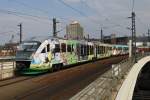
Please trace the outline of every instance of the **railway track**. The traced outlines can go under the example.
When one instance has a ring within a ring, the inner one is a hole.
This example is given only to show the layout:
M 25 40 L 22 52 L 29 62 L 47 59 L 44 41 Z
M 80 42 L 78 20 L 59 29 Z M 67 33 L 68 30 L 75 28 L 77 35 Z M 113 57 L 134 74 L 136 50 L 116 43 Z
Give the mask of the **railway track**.
M 0 88 L 6 86 L 20 82 L 34 78 L 36 76 L 18 76 L 4 80 L 1 80 L 0 83 Z
M 49 93 L 45 96 L 47 96 L 49 97 L 45 99 L 49 99 L 56 100 L 62 99 L 63 98 L 60 98 L 61 96 L 64 97 L 63 100 L 68 99 L 76 93 L 76 92 L 81 90 L 81 89 L 89 84 L 97 78 L 98 78 L 98 76 L 103 74 L 105 72 L 111 68 L 109 67 L 104 67 L 106 68 L 102 68 L 101 71 L 96 70 L 92 70 L 82 75 L 84 76 L 80 77 L 76 77 L 72 79 L 68 80 L 63 80 L 68 82 L 63 82 L 65 84 L 61 84 L 57 85 L 58 83 L 50 85 L 48 84 L 42 87 L 31 91 L 27 93 L 17 97 L 15 98 L 18 100 L 22 99 L 23 100 L 30 99 L 28 100 L 32 99 L 36 99 L 41 97 L 39 95 L 41 94 L 42 95 L 46 95 L 44 94 L 41 93 L 41 91 L 46 91 Z M 81 74 L 84 68 L 80 69 L 75 69 L 79 72 L 73 72 L 71 73 L 75 73 L 79 74 L 81 70 Z M 103 63 L 104 64 L 107 66 L 111 65 L 108 62 L 104 60 Z M 69 85 L 71 86 L 66 86 L 66 83 Z M 66 88 L 67 90 L 67 91 L 63 89 Z M 85 80 L 85 77 L 89 77 L 87 78 Z M 70 96 L 68 95 L 65 94 L 70 94 Z M 79 84 L 75 83 L 78 82 Z M 39 81 L 44 81 L 42 80 L 41 80 Z M 59 90 L 61 91 L 56 91 Z M 98 67 L 97 69 L 99 69 Z M 107 63 L 109 64 L 106 64 Z M 56 88 L 53 88 L 54 87 Z
M 7 78 L 2 80 L 0 80 L 0 87 L 7 86 L 8 85 L 14 84 L 22 81 L 28 80 L 35 77 L 35 76 L 14 76 L 14 77 Z M 73 67 L 85 64 L 92 62 L 92 61 L 86 61 L 86 62 L 82 62 L 77 64 L 71 65 L 70 66 L 66 66 L 63 68 L 61 70 L 64 70 Z M 110 57 L 98 59 L 93 61 L 94 62 L 100 60 L 108 59 Z M 54 72 L 59 71 L 56 69 L 56 70 L 54 70 Z M 60 71 L 60 70 L 59 70 Z M 40 75 L 39 75 L 40 76 Z
M 111 64 L 117 63 L 126 58 L 128 56 L 124 56 L 120 57 L 114 57 L 110 59 L 103 59 L 99 61 L 93 62 L 86 64 L 80 65 L 76 67 L 72 67 L 68 69 L 58 71 L 53 73 L 47 74 L 30 79 L 22 78 L 22 82 L 21 80 L 15 83 L 13 83 L 9 85 L 2 86 L 0 90 L 0 99 L 5 100 L 13 100 L 11 99 L 20 100 L 36 100 L 34 99 L 43 100 L 64 100 L 68 99 L 74 95 L 78 92 L 82 90 L 84 87 L 88 85 L 98 77 L 104 73 L 106 71 L 110 69 Z M 9 93 L 5 93 L 2 91 L 10 91 Z

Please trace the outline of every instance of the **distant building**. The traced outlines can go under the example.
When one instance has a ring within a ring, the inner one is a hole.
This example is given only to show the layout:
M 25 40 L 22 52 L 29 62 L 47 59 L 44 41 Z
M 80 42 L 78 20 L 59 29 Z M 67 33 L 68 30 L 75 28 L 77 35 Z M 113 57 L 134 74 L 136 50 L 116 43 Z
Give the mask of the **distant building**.
M 0 56 L 14 56 L 16 54 L 17 46 L 18 45 L 20 44 L 16 43 L 6 43 L 5 45 L 0 47 Z
M 128 41 L 129 41 L 129 37 L 117 37 L 113 34 L 110 36 L 105 36 L 103 40 L 104 43 L 114 44 L 118 44 L 127 45 Z
M 83 27 L 78 23 L 80 22 L 75 21 L 70 24 L 66 26 L 66 36 L 65 37 L 69 39 L 83 39 Z

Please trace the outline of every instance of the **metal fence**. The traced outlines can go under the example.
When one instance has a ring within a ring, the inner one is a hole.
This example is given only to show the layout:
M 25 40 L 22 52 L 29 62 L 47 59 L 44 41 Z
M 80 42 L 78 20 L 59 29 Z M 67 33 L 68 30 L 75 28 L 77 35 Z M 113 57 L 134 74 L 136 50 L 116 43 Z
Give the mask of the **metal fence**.
M 114 100 L 117 93 L 121 85 L 121 84 L 125 78 L 125 77 L 128 73 L 131 68 L 135 63 L 135 62 L 134 58 L 129 58 L 124 60 L 118 64 L 116 64 L 112 65 L 112 66 L 111 70 L 108 71 L 101 76 L 94 82 L 88 86 L 83 90 L 73 97 L 72 96 L 71 100 Z M 148 54 L 137 54 L 137 61 L 143 57 L 147 55 L 150 55 Z
M 0 80 L 2 80 L 7 78 L 12 77 L 14 76 L 15 62 L 14 58 L 10 57 L 6 57 L 8 58 L 1 58 L 0 61 Z

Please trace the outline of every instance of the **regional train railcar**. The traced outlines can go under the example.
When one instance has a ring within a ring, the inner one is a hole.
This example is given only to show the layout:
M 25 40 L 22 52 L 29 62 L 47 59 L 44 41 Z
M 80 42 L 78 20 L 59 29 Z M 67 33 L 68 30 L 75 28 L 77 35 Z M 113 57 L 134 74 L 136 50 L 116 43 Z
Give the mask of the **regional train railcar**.
M 110 57 L 112 54 L 112 45 L 106 44 L 99 42 L 94 42 L 95 46 L 95 52 L 96 58 L 99 58 L 97 59 L 101 58 Z
M 92 42 L 83 41 L 71 40 L 66 40 L 52 37 L 43 41 L 38 41 L 38 45 L 34 46 L 35 45 L 35 41 L 24 41 L 24 42 L 20 44 L 19 48 L 25 47 L 25 48 L 18 50 L 16 56 L 16 68 L 22 72 L 20 73 L 27 74 L 36 74 L 46 72 L 50 70 L 57 69 L 62 67 L 65 65 L 69 65 L 74 64 L 80 62 L 87 61 L 93 59 L 94 55 L 94 48 Z M 28 57 L 21 57 L 21 55 L 23 55 L 27 53 L 28 52 L 27 50 L 32 48 L 33 47 L 37 47 L 32 51 L 31 51 L 29 55 L 25 55 Z
M 110 57 L 112 54 L 112 45 L 106 44 L 101 44 L 103 52 L 101 55 L 103 56 L 101 57 Z
M 150 52 L 150 47 L 148 46 L 139 46 L 141 47 L 137 47 L 138 52 L 141 53 Z
M 94 44 L 92 42 L 84 41 L 86 40 L 81 40 L 78 45 L 77 50 L 78 48 L 77 52 L 78 50 L 79 57 L 78 61 L 81 62 L 87 61 L 91 60 L 95 58 L 94 53 Z
M 60 55 L 58 51 L 59 51 L 59 48 L 57 48 L 57 44 L 59 44 L 59 41 L 56 39 L 48 39 L 44 40 L 38 41 L 38 45 L 34 42 L 36 41 L 25 41 L 19 45 L 19 48 L 16 54 L 16 69 L 26 74 L 35 74 L 47 71 L 52 67 L 50 62 L 49 64 L 50 59 L 51 60 L 53 60 L 53 63 L 56 63 L 61 60 L 59 59 L 58 59 Z M 52 55 L 51 52 L 55 52 L 55 55 Z M 33 47 L 37 47 L 36 48 L 32 49 Z M 21 56 L 24 55 L 26 56 Z M 40 68 L 40 72 L 39 70 Z M 54 59 L 55 58 L 57 59 Z
M 129 50 L 129 47 L 126 45 L 113 45 L 112 51 L 112 55 L 116 55 L 114 56 L 119 55 L 128 54 Z
M 49 39 L 37 41 L 37 39 L 33 40 L 25 41 L 20 44 L 18 50 L 16 54 L 16 67 L 18 71 L 23 74 L 38 74 L 46 72 L 57 68 L 58 69 L 66 65 L 77 64 L 75 63 L 81 62 L 88 61 L 93 59 L 109 57 L 114 51 L 112 53 L 112 48 L 114 47 L 117 53 L 114 53 L 114 55 L 122 54 L 121 50 L 124 50 L 125 46 L 120 46 L 112 45 L 114 46 L 107 44 L 103 44 L 99 42 L 90 42 L 83 40 L 77 41 L 79 40 L 67 40 L 59 38 L 50 37 Z

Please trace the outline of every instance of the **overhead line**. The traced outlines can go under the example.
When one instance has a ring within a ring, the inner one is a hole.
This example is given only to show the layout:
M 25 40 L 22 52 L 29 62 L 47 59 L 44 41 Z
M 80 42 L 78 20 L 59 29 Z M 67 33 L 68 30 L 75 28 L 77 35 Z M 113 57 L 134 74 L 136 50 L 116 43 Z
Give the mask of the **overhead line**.
M 58 0 L 59 2 L 73 10 L 79 13 L 79 14 L 83 16 L 88 16 L 86 14 L 75 8 L 66 3 L 62 0 Z
M 62 0 L 58 0 L 58 1 L 67 7 L 73 10 L 78 13 L 82 16 L 87 17 L 90 21 L 94 23 L 99 24 L 97 21 L 92 18 L 91 18 L 81 11 L 71 6 Z
M 6 32 L 0 32 L 0 35 L 8 35 L 10 33 L 16 33 L 13 31 L 8 31 Z
M 17 3 L 25 7 L 30 8 L 36 11 L 44 13 L 44 14 L 48 14 L 48 11 L 46 11 L 42 9 L 33 7 L 23 2 L 16 0 L 9 0 L 7 1 L 12 1 Z
M 31 17 L 38 19 L 46 20 L 50 20 L 52 19 L 45 18 L 38 16 L 33 15 L 20 12 L 7 10 L 1 9 L 0 8 L 0 12 L 3 13 L 11 14 L 16 15 L 21 15 Z
M 122 27 L 123 29 L 123 25 L 115 23 L 109 20 L 109 15 L 104 19 L 107 21 L 112 24 L 114 24 L 114 26 Z M 81 2 L 85 4 L 87 7 L 91 9 L 91 7 L 87 4 L 85 0 L 81 0 Z M 101 16 L 103 15 L 101 14 L 100 14 Z

